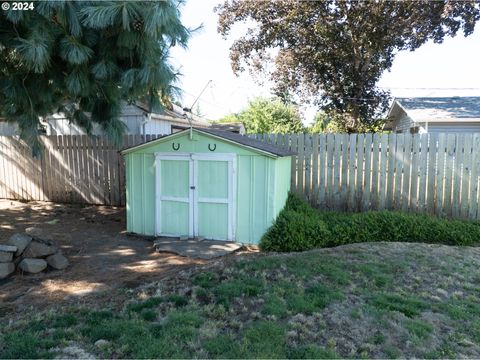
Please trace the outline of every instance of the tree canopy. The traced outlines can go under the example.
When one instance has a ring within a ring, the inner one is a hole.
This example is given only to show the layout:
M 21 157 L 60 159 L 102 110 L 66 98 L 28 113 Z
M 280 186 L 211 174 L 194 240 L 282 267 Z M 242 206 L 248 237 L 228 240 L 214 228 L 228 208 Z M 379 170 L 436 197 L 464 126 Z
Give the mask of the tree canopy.
M 307 131 L 314 134 L 323 133 L 345 133 L 349 132 L 344 116 L 336 114 L 331 111 L 329 112 L 319 111 L 315 116 L 313 121 L 311 125 L 307 127 Z M 358 133 L 365 133 L 370 132 L 377 133 L 383 131 L 384 123 L 384 119 L 379 119 L 366 123 L 359 123 L 355 130 Z
M 429 40 L 440 43 L 448 36 L 455 36 L 460 30 L 466 36 L 472 33 L 480 15 L 480 3 L 474 0 L 458 1 L 431 1 L 427 0 L 413 1 L 361 1 L 353 0 L 295 1 L 286 0 L 270 1 L 244 0 L 227 0 L 216 9 L 219 15 L 218 31 L 225 37 L 229 35 L 233 26 L 241 22 L 252 24 L 246 34 L 235 41 L 230 50 L 233 71 L 237 74 L 245 70 L 245 65 L 263 78 L 267 72 L 274 83 L 275 92 L 279 97 L 289 96 L 293 93 L 303 100 L 312 100 L 325 111 L 343 115 L 342 120 L 349 131 L 355 131 L 360 124 L 374 121 L 388 108 L 389 92 L 375 86 L 381 75 L 390 68 L 398 51 L 416 49 Z
M 297 108 L 293 105 L 285 104 L 279 99 L 275 98 L 271 99 L 259 97 L 249 102 L 248 106 L 243 110 L 238 113 L 229 115 L 220 120 L 220 122 L 243 122 L 247 133 L 297 133 L 303 131 L 303 127 L 302 120 Z
M 70 121 L 81 126 L 90 132 L 94 123 L 98 123 L 110 138 L 118 141 L 124 130 L 124 125 L 118 118 L 121 108 L 121 102 L 146 101 L 153 109 L 160 107 L 160 99 L 173 97 L 178 90 L 175 86 L 177 74 L 168 61 L 170 47 L 176 44 L 186 46 L 190 31 L 182 25 L 178 7 L 181 1 L 166 0 L 162 1 L 43 1 L 34 3 L 34 11 L 0 11 L 0 115 L 9 121 L 18 123 L 21 137 L 38 147 L 39 118 L 57 112 L 63 112 Z

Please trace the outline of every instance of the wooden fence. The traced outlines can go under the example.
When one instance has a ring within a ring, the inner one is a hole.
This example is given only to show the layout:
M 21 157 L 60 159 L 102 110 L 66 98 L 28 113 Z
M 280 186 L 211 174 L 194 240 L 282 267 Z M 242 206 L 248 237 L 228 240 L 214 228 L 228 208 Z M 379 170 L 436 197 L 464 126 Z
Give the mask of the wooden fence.
M 31 156 L 31 148 L 17 137 L 5 136 L 0 136 L 0 198 L 23 200 L 36 200 L 69 203 L 103 204 L 119 206 L 125 205 L 124 177 L 124 166 L 122 156 L 118 153 L 120 149 L 102 137 L 90 137 L 77 135 L 69 136 L 41 136 L 40 140 L 43 146 L 41 156 L 35 158 Z M 126 135 L 124 140 L 122 148 L 132 146 L 157 137 L 148 135 L 145 139 L 140 135 Z
M 480 154 L 480 134 L 343 134 L 255 135 L 251 137 L 288 148 L 298 153 L 292 164 L 292 189 L 305 196 L 312 205 L 321 209 L 344 211 L 359 211 L 387 209 L 434 214 L 441 216 L 461 218 L 480 219 L 479 198 Z
M 346 211 L 360 211 L 385 209 L 427 213 L 451 217 L 479 219 L 480 134 L 323 134 L 319 135 L 303 134 L 288 135 L 252 135 L 257 139 L 288 148 L 298 153 L 292 164 L 292 189 L 304 195 L 313 206 L 323 209 Z M 30 147 L 16 137 L 0 136 L 0 198 L 114 205 L 121 206 L 125 204 L 123 160 L 118 153 L 119 149 L 101 137 L 71 136 L 42 136 L 43 151 L 40 157 L 32 158 Z M 157 138 L 153 136 L 127 135 L 123 147 L 128 147 Z

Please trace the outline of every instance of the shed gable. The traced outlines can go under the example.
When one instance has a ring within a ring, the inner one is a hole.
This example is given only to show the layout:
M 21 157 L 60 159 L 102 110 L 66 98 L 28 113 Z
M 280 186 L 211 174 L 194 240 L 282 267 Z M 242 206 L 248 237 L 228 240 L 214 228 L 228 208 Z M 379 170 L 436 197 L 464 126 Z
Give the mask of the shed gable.
M 235 153 L 238 155 L 245 155 L 249 156 L 256 155 L 261 155 L 277 159 L 278 155 L 246 145 L 238 143 L 233 140 L 227 139 L 214 134 L 211 134 L 193 129 L 192 134 L 192 140 L 190 140 L 190 130 L 183 131 L 123 150 L 123 154 L 137 153 L 152 154 L 156 152 L 203 153 Z

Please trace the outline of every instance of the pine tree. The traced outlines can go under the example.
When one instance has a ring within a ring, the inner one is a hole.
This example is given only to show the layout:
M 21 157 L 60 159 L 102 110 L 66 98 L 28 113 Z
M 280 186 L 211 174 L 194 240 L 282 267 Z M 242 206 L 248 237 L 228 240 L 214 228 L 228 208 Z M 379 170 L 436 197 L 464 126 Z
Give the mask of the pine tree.
M 176 44 L 185 47 L 191 32 L 181 24 L 179 10 L 180 0 L 158 1 L 51 1 L 35 2 L 35 9 L 31 11 L 0 11 L 0 115 L 9 121 L 18 123 L 21 137 L 32 145 L 33 151 L 38 150 L 38 140 L 39 118 L 62 111 L 71 122 L 81 126 L 90 134 L 93 123 L 98 123 L 108 136 L 118 143 L 124 130 L 124 125 L 119 119 L 122 101 L 132 102 L 138 100 L 147 102 L 155 112 L 161 106 L 160 98 L 175 98 L 179 90 L 175 85 L 178 74 L 168 61 L 170 47 Z

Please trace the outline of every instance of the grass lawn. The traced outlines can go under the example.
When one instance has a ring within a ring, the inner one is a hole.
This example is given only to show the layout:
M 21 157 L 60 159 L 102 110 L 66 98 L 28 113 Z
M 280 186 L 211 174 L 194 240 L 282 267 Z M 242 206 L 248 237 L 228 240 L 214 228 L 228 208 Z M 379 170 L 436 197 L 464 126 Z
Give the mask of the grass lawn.
M 73 350 L 87 356 L 118 358 L 382 358 L 415 357 L 427 358 L 480 357 L 480 248 L 458 247 L 409 243 L 363 243 L 299 253 L 277 255 L 273 254 L 240 256 L 233 261 L 202 268 L 191 274 L 180 275 L 166 282 L 148 285 L 134 291 L 122 310 L 74 308 L 55 309 L 41 314 L 24 314 L 23 318 L 10 324 L 4 318 L 0 332 L 0 358 L 25 358 L 69 356 Z M 95 343 L 101 339 L 106 340 L 100 345 Z

